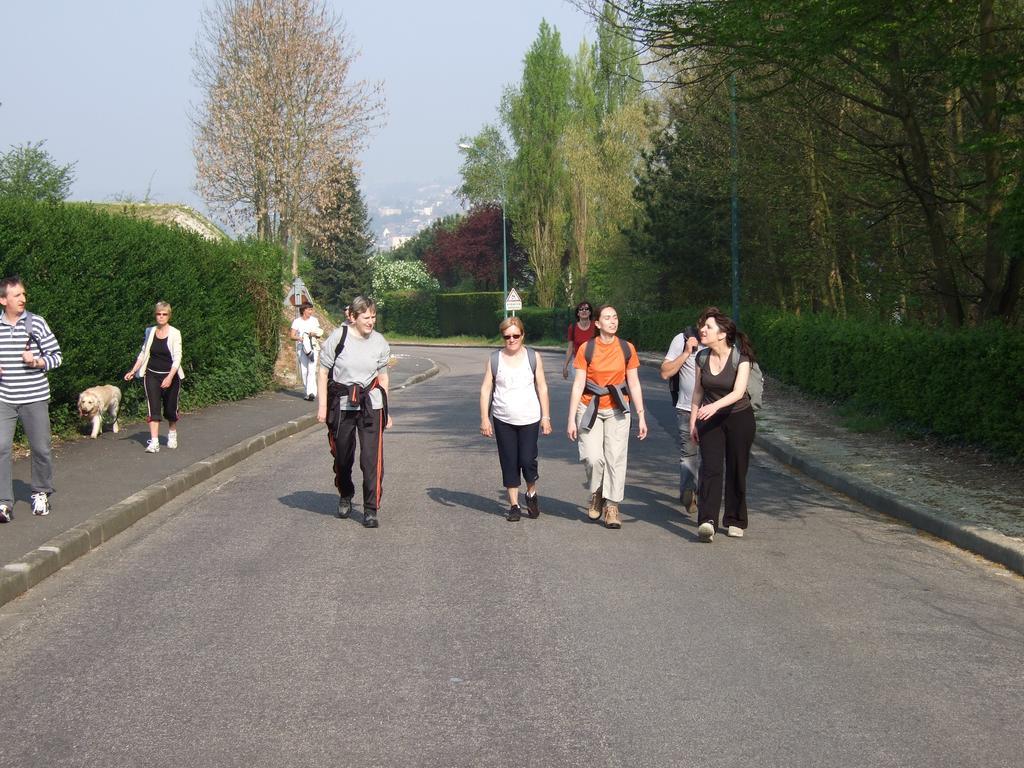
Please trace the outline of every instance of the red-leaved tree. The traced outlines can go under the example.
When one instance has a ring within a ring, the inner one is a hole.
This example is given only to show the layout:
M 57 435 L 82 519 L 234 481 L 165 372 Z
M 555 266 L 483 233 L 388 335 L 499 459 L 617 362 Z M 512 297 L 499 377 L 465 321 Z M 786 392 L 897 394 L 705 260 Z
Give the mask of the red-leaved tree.
M 502 286 L 502 215 L 500 206 L 480 205 L 471 210 L 452 231 L 438 230 L 434 244 L 424 255 L 424 262 L 431 274 L 437 278 L 444 288 L 462 287 L 483 290 L 500 290 Z M 513 275 L 513 252 L 519 252 L 508 237 L 510 281 Z

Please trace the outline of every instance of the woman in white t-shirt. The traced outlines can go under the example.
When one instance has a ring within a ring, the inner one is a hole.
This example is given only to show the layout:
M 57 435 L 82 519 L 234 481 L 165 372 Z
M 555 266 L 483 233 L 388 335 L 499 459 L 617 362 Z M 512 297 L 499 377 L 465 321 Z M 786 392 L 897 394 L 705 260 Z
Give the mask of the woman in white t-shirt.
M 310 401 L 315 400 L 317 391 L 317 359 L 319 347 L 319 340 L 323 333 L 319 321 L 313 314 L 313 304 L 304 301 L 300 306 L 300 315 L 291 324 L 290 337 L 296 341 L 296 347 L 300 376 L 306 392 L 305 399 Z
M 549 401 L 542 359 L 532 350 L 526 349 L 524 344 L 525 328 L 518 317 L 508 317 L 500 324 L 499 330 L 504 340 L 504 347 L 489 356 L 480 392 L 481 435 L 496 438 L 504 485 L 508 493 L 509 511 L 505 518 L 511 522 L 520 521 L 519 491 L 520 475 L 527 485 L 526 504 L 528 517 L 535 518 L 540 514 L 537 492 L 538 470 L 538 438 L 541 431 L 545 436 L 551 433 Z

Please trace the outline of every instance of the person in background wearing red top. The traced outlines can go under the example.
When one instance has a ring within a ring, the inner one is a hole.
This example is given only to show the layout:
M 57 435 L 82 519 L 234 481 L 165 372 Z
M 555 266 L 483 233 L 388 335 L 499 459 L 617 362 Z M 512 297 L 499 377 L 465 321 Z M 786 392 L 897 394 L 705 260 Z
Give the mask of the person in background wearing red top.
M 570 365 L 579 348 L 588 341 L 597 336 L 597 329 L 593 319 L 593 307 L 589 302 L 584 300 L 576 306 L 576 321 L 568 326 L 567 338 L 568 343 L 565 362 L 563 368 L 563 379 L 567 379 Z
M 599 308 L 596 324 L 599 334 L 592 342 L 583 344 L 576 353 L 574 364 L 575 372 L 570 399 L 567 432 L 569 439 L 579 442 L 580 457 L 586 466 L 587 484 L 591 495 L 587 517 L 597 521 L 603 515 L 606 528 L 620 528 L 619 506 L 624 496 L 628 443 L 631 420 L 631 403 L 635 407 L 639 424 L 638 438 L 644 440 L 648 432 L 638 371 L 639 361 L 634 345 L 616 337 L 619 321 L 615 308 L 607 305 Z M 592 343 L 592 355 L 588 364 L 587 351 Z

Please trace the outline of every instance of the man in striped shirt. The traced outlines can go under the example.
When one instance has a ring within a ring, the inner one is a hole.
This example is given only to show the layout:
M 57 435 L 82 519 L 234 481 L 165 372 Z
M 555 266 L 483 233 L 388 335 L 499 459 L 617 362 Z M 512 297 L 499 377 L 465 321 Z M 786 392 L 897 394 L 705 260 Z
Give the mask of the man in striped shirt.
M 0 351 L 0 523 L 8 522 L 13 518 L 12 445 L 16 424 L 20 419 L 31 449 L 31 481 L 33 514 L 46 515 L 50 513 L 49 494 L 53 492 L 50 419 L 48 411 L 50 392 L 46 372 L 61 366 L 62 356 L 58 342 L 44 319 L 25 311 L 26 297 L 24 285 L 18 276 L 9 276 L 0 281 Z

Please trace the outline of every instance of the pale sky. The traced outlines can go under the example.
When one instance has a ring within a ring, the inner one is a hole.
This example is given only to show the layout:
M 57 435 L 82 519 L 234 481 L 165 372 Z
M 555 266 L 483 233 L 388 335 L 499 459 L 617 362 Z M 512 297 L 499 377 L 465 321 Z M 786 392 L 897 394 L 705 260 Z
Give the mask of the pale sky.
M 72 200 L 106 200 L 125 192 L 142 199 L 151 183 L 151 197 L 158 202 L 184 202 L 205 211 L 206 207 L 194 192 L 195 173 L 187 106 L 200 100 L 192 81 L 192 57 L 203 0 L 0 0 L 0 152 L 28 141 L 46 140 L 45 148 L 60 164 L 77 161 Z M 351 44 L 362 52 L 355 66 L 357 79 L 384 80 L 388 124 L 370 137 L 363 159 L 363 185 L 371 188 L 399 181 L 424 182 L 456 178 L 460 158 L 456 146 L 460 135 L 474 135 L 484 123 L 495 121 L 503 87 L 520 81 L 523 58 L 544 18 L 561 32 L 564 52 L 574 56 L 582 39 L 594 40 L 593 25 L 580 11 L 564 0 L 435 0 L 431 2 L 396 0 L 351 2 L 328 0 L 329 6 L 344 19 Z

